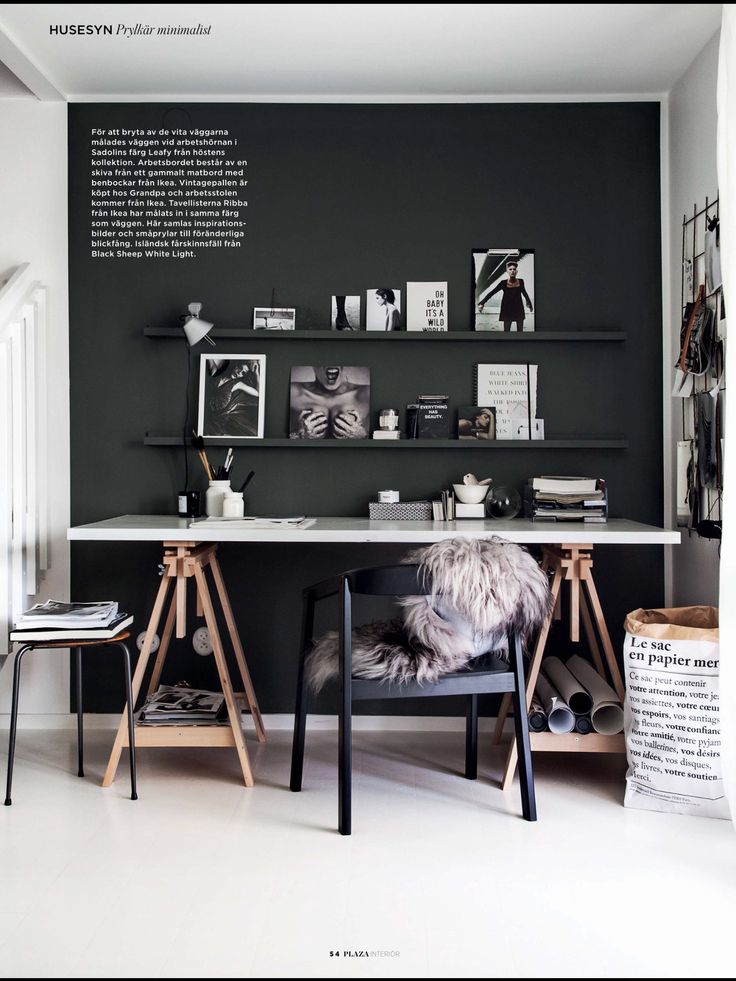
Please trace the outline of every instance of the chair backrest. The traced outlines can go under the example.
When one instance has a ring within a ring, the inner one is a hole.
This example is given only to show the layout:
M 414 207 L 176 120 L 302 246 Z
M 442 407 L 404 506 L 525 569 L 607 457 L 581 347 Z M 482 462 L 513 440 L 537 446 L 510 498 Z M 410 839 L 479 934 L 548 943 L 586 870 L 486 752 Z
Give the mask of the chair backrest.
M 380 596 L 400 596 L 427 595 L 431 593 L 431 582 L 428 577 L 420 575 L 419 565 L 400 564 L 352 570 L 344 574 L 351 592 L 357 594 Z

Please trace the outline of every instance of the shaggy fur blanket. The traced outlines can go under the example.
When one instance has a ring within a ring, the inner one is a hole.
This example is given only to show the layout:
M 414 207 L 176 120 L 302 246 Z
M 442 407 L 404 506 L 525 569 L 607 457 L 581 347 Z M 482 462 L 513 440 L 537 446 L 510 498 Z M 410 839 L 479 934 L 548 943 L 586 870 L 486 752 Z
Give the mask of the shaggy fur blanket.
M 434 683 L 441 675 L 465 669 L 473 658 L 491 651 L 508 658 L 506 635 L 509 630 L 526 634 L 540 625 L 550 610 L 550 594 L 547 578 L 531 555 L 524 548 L 496 537 L 489 539 L 470 539 L 459 537 L 415 550 L 405 557 L 404 562 L 419 565 L 420 573 L 431 586 L 431 594 L 401 598 L 402 616 L 389 621 L 371 623 L 354 629 L 352 633 L 352 672 L 354 677 L 398 683 L 414 680 L 420 683 Z M 307 677 L 311 688 L 316 691 L 338 674 L 338 633 L 331 631 L 317 640 L 307 659 Z

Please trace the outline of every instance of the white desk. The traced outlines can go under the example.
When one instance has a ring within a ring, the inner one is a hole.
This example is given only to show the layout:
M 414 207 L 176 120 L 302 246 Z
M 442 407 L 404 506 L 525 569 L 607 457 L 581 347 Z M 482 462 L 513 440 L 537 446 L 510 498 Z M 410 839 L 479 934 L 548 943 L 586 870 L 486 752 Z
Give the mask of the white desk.
M 70 528 L 67 536 L 71 541 L 126 542 L 200 542 L 379 543 L 429 543 L 460 535 L 473 538 L 482 538 L 496 535 L 520 544 L 660 545 L 679 544 L 681 533 L 622 519 L 611 519 L 605 524 L 574 522 L 534 522 L 526 519 L 500 520 L 462 520 L 451 522 L 427 521 L 377 521 L 366 518 L 322 517 L 306 528 L 273 527 L 269 528 L 208 528 L 202 523 L 191 525 L 188 519 L 154 515 L 124 515 Z

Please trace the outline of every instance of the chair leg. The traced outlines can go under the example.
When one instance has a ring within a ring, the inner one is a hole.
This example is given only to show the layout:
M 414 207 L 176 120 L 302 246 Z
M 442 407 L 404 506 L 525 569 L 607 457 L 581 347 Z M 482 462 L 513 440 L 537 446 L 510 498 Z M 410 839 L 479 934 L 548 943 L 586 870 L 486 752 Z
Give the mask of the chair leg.
M 130 654 L 127 645 L 119 640 L 118 645 L 123 652 L 126 693 L 126 699 L 128 722 L 129 753 L 131 788 L 131 800 L 138 800 L 137 790 L 136 773 L 135 738 L 134 707 L 132 691 Z
M 348 580 L 343 578 L 339 595 L 340 609 L 339 653 L 340 685 L 339 724 L 339 757 L 338 780 L 339 805 L 338 810 L 338 825 L 340 834 L 346 836 L 351 835 L 351 795 L 352 773 L 351 733 L 352 723 L 352 702 L 351 679 L 352 671 L 351 598 Z
M 76 664 L 76 691 L 77 713 L 78 743 L 78 777 L 84 777 L 83 758 L 83 695 L 82 672 L 82 649 L 80 645 L 75 648 Z
M 515 682 L 513 697 L 515 735 L 519 764 L 519 772 L 523 818 L 528 821 L 536 821 L 537 817 L 529 734 L 522 646 L 520 636 L 516 635 L 509 635 L 509 651 L 512 657 Z
M 308 708 L 308 694 L 306 682 L 306 660 L 309 646 L 313 638 L 314 613 L 315 603 L 313 594 L 309 593 L 304 597 L 300 653 L 298 671 L 290 781 L 290 789 L 294 792 L 299 792 L 302 788 L 303 765 L 305 744 L 306 724 Z
M 20 649 L 16 655 L 14 666 L 12 700 L 9 739 L 8 761 L 5 806 L 10 806 L 12 802 L 11 794 L 14 758 L 16 741 L 17 725 L 19 702 L 20 670 L 23 657 L 27 651 L 32 649 L 31 644 Z
M 473 780 L 477 778 L 478 745 L 478 694 L 472 694 L 467 697 L 466 708 L 466 741 L 465 774 L 466 778 Z

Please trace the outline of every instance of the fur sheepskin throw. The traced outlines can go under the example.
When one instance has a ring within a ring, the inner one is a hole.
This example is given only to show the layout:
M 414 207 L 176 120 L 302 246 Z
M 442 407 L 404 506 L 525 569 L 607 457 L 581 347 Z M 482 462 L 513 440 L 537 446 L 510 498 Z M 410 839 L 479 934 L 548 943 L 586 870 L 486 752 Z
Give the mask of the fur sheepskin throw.
M 506 635 L 510 629 L 525 634 L 540 625 L 548 614 L 551 600 L 547 578 L 531 555 L 518 545 L 496 537 L 489 539 L 470 539 L 458 537 L 415 550 L 403 558 L 405 563 L 418 564 L 425 581 L 431 584 L 431 595 L 401 598 L 403 615 L 389 621 L 372 623 L 354 629 L 352 635 L 353 677 L 397 683 L 434 683 L 441 675 L 465 669 L 472 659 L 491 651 L 508 658 Z M 316 691 L 338 675 L 338 633 L 331 630 L 317 641 L 307 659 L 307 677 L 311 688 Z

